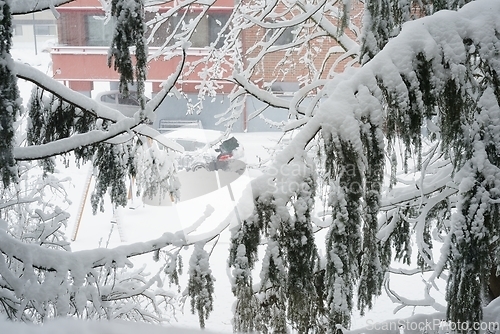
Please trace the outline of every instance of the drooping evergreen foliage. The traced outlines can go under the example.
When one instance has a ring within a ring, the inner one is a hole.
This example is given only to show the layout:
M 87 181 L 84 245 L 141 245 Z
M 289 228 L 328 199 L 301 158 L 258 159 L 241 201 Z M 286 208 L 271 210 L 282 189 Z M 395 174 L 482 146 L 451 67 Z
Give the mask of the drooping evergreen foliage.
M 425 1 L 411 0 L 368 0 L 364 2 L 365 4 L 365 12 L 363 16 L 363 30 L 360 54 L 361 65 L 367 62 L 371 59 L 381 50 L 382 50 L 389 40 L 397 36 L 400 32 L 403 24 L 414 19 L 430 15 L 441 10 L 450 9 L 454 11 L 472 0 L 429 0 Z
M 365 63 L 376 55 L 383 48 L 390 38 L 396 35 L 394 18 L 392 14 L 391 0 L 374 0 L 365 2 L 365 8 L 366 12 L 363 17 L 364 38 L 361 51 L 361 63 Z
M 276 190 L 274 196 L 256 199 L 256 211 L 254 215 L 243 222 L 241 227 L 235 228 L 232 235 L 229 265 L 233 267 L 233 294 L 238 298 L 234 316 L 235 330 L 245 332 L 256 330 L 263 333 L 288 332 L 288 321 L 300 333 L 307 333 L 311 331 L 325 332 L 323 317 L 325 313 L 323 291 L 325 287 L 320 277 L 322 269 L 319 262 L 311 220 L 316 186 L 316 177 L 311 165 L 294 165 L 282 173 L 277 173 L 274 179 L 269 179 L 269 185 Z M 253 284 L 251 271 L 257 260 L 259 245 L 265 239 L 265 247 L 260 276 L 261 280 L 257 290 Z M 293 192 L 293 199 L 285 206 L 284 199 L 279 194 L 285 194 L 289 191 Z M 287 184 L 290 177 L 297 178 L 300 182 Z M 292 187 L 284 190 L 282 186 Z
M 498 47 L 498 40 L 485 39 L 470 32 L 459 37 L 460 51 L 454 51 L 459 57 L 450 57 L 444 49 L 439 53 L 431 56 L 421 53 L 415 54 L 413 78 L 402 78 L 408 90 L 408 98 L 392 107 L 390 103 L 401 99 L 400 95 L 384 91 L 389 106 L 387 119 L 395 122 L 388 129 L 388 134 L 404 138 L 407 156 L 413 146 L 418 157 L 421 153 L 421 128 L 428 122 L 436 122 L 440 130 L 438 134 L 443 150 L 452 161 L 457 174 L 455 180 L 460 186 L 460 198 L 457 211 L 462 213 L 451 217 L 452 252 L 450 258 L 450 276 L 447 295 L 449 319 L 455 322 L 479 322 L 482 316 L 481 307 L 491 266 L 488 246 L 496 237 L 498 229 L 488 221 L 488 213 L 498 211 L 493 200 L 488 205 L 482 200 L 475 199 L 477 190 L 491 187 L 484 179 L 481 170 L 491 163 L 492 169 L 488 171 L 488 175 L 495 175 L 498 167 L 495 149 L 487 153 L 482 147 L 489 146 L 493 136 L 484 136 L 482 129 L 494 127 L 499 116 L 498 103 L 498 82 L 495 82 L 499 67 L 492 71 L 492 62 L 497 63 L 494 55 Z M 429 231 L 427 225 L 421 228 L 423 244 L 428 244 L 419 254 L 421 267 L 432 261 L 428 250 L 433 246 L 429 244 Z M 473 170 L 477 160 L 481 160 L 479 171 Z M 484 101 L 488 101 L 487 111 L 484 105 Z M 480 190 L 480 198 L 484 195 L 484 190 Z M 479 189 L 473 184 L 482 184 Z M 399 114 L 392 116 L 393 110 Z M 404 120 L 403 124 L 397 124 L 400 120 Z M 462 186 L 471 182 L 471 186 Z M 477 213 L 478 207 L 484 207 Z M 497 28 L 491 26 L 492 32 Z
M 3 59 L 0 63 L 0 138 L 0 168 L 1 178 L 4 186 L 8 186 L 11 182 L 16 180 L 16 171 L 13 151 L 15 131 L 13 125 L 19 115 L 20 109 L 19 102 L 19 94 L 17 86 L 17 79 L 13 70 L 13 61 L 10 52 L 12 40 L 12 18 L 10 8 L 10 0 L 0 1 L 0 59 Z
M 384 130 L 391 150 L 395 138 L 401 138 L 405 148 L 404 165 L 411 156 L 415 157 L 416 167 L 422 169 L 422 129 L 430 124 L 437 124 L 439 131 L 436 138 L 440 140 L 442 149 L 452 161 L 456 172 L 455 181 L 459 186 L 460 196 L 457 209 L 460 213 L 451 217 L 451 229 L 452 250 L 450 256 L 450 277 L 447 290 L 448 318 L 455 322 L 476 322 L 482 319 L 481 305 L 487 288 L 487 280 L 492 266 L 490 262 L 491 254 L 488 247 L 496 237 L 498 229 L 489 218 L 497 212 L 495 200 L 485 202 L 484 198 L 496 198 L 488 190 L 496 187 L 495 182 L 489 183 L 482 174 L 488 169 L 487 175 L 496 175 L 498 166 L 495 139 L 492 130 L 500 117 L 497 74 L 500 69 L 495 54 L 498 54 L 498 34 L 493 33 L 497 28 L 494 23 L 490 30 L 492 38 L 475 34 L 472 27 L 467 33 L 455 36 L 456 48 L 452 54 L 439 42 L 450 43 L 449 39 L 438 39 L 433 51 L 413 51 L 411 72 L 398 67 L 397 59 L 392 60 L 401 86 L 394 85 L 394 72 L 388 71 L 382 72 L 372 69 L 377 79 L 376 86 L 366 85 L 373 95 L 382 94 L 386 120 Z M 432 263 L 428 221 L 432 216 L 427 217 L 425 211 L 417 215 L 426 219 L 416 221 L 417 240 L 421 240 L 419 252 L 419 260 L 422 267 Z M 367 167 L 364 177 L 367 187 L 370 173 L 382 159 L 373 159 L 366 151 Z M 407 240 L 409 232 L 407 228 L 392 234 L 391 239 Z M 377 232 L 377 224 L 362 233 L 365 240 Z M 376 295 L 380 282 L 371 282 L 371 295 Z M 372 245 L 367 251 L 373 252 L 378 248 Z M 371 304 L 360 299 L 361 306 Z M 363 142 L 363 148 L 370 147 L 369 143 Z M 385 147 L 379 143 L 371 147 Z M 360 290 L 364 286 L 361 279 Z M 362 116 L 357 122 L 362 122 Z M 489 151 L 483 147 L 490 147 Z
M 28 118 L 27 139 L 28 145 L 38 145 L 45 144 L 77 134 L 82 134 L 99 127 L 106 128 L 106 122 L 99 121 L 92 113 L 82 110 L 39 88 L 35 88 L 32 92 L 28 108 Z M 110 144 L 102 142 L 89 146 L 78 147 L 74 151 L 76 162 L 81 164 L 91 160 L 95 169 L 96 185 L 91 197 L 91 201 L 94 213 L 99 209 L 104 211 L 104 196 L 109 192 L 112 201 L 115 205 L 126 206 L 128 190 L 126 182 L 128 178 L 136 175 L 135 142 L 131 140 L 123 144 Z M 50 157 L 40 161 L 44 171 L 50 173 L 54 172 L 55 158 Z
M 306 177 L 296 194 L 293 203 L 293 215 L 288 226 L 284 226 L 290 229 L 284 236 L 284 243 L 289 266 L 286 291 L 288 299 L 288 317 L 293 324 L 296 330 L 300 333 L 306 333 L 317 328 L 322 328 L 321 322 L 318 322 L 322 315 L 322 305 L 318 303 L 318 297 L 321 292 L 316 289 L 319 287 L 314 284 L 318 269 L 316 261 L 318 261 L 317 250 L 311 222 L 311 212 L 314 204 L 314 200 L 316 189 L 316 182 L 314 174 Z
M 135 176 L 134 165 L 133 142 L 120 145 L 114 145 L 105 143 L 101 143 L 97 148 L 93 163 L 95 169 L 96 179 L 96 186 L 91 196 L 91 202 L 94 214 L 98 207 L 102 213 L 104 210 L 104 198 L 108 191 L 112 202 L 116 205 L 126 206 L 128 199 L 127 197 L 128 189 L 126 181 L 128 176 L 132 177 Z
M 158 145 L 151 145 L 147 143 L 142 143 L 138 142 L 137 148 L 135 151 L 135 163 L 137 191 L 138 195 L 142 195 L 152 199 L 157 197 L 159 202 L 167 196 L 174 200 L 179 197 L 179 190 L 180 184 L 178 179 L 175 174 L 175 161 L 172 152 L 167 152 L 167 150 L 160 150 Z
M 198 313 L 199 323 L 201 328 L 205 328 L 205 320 L 209 318 L 210 313 L 213 309 L 213 302 L 214 284 L 215 278 L 212 276 L 209 264 L 209 255 L 203 248 L 203 244 L 196 244 L 190 260 L 189 274 L 188 289 L 188 293 L 191 299 L 191 313 Z
M 32 91 L 28 107 L 28 116 L 27 141 L 28 145 L 37 145 L 46 144 L 59 139 L 68 138 L 73 135 L 85 133 L 95 128 L 96 117 L 90 113 L 83 111 L 72 104 L 70 104 L 36 86 Z M 92 159 L 93 153 L 93 147 L 83 146 L 74 150 L 75 157 L 79 163 L 83 163 Z M 43 167 L 46 172 L 53 173 L 55 164 L 54 158 L 50 157 L 42 160 Z
M 449 12 L 436 14 L 435 21 L 422 20 L 422 30 L 415 24 L 399 32 L 402 23 L 411 17 L 414 3 L 399 1 L 368 1 L 365 9 L 379 21 L 365 29 L 373 30 L 365 35 L 363 67 L 350 76 L 335 81 L 328 100 L 313 117 L 320 119 L 316 132 L 320 129 L 325 140 L 325 165 L 329 182 L 329 204 L 333 210 L 326 246 L 325 286 L 327 290 L 326 304 L 328 327 L 333 330 L 337 326 L 349 326 L 354 303 L 353 298 L 356 287 L 358 292 L 358 306 L 362 311 L 373 306 L 373 298 L 381 293 L 384 276 L 393 257 L 410 263 L 412 234 L 417 242 L 417 264 L 421 269 L 450 267 L 450 275 L 447 289 L 448 319 L 455 322 L 476 322 L 482 319 L 482 309 L 489 275 L 498 262 L 488 247 L 498 238 L 497 213 L 498 134 L 496 130 L 500 117 L 498 72 L 499 22 L 490 18 L 487 29 L 480 34 L 474 25 L 457 15 L 456 26 L 443 33 L 438 27 L 439 15 L 454 15 Z M 389 217 L 379 223 L 386 151 L 393 165 L 401 142 L 403 170 L 413 169 L 422 173 L 422 182 L 432 182 L 432 177 L 442 182 L 443 174 L 427 170 L 433 152 L 441 151 L 453 168 L 449 169 L 443 164 L 448 183 L 436 184 L 432 190 L 416 188 L 416 197 L 421 199 L 408 198 L 382 208 Z M 268 217 L 259 224 L 265 225 L 276 220 L 277 213 L 287 211 L 294 202 L 293 192 L 288 192 L 288 201 L 280 202 L 275 198 L 279 192 L 271 190 L 269 199 L 266 206 L 256 205 L 254 217 Z M 449 232 L 451 248 L 437 264 L 433 260 L 431 233 L 432 229 Z M 277 250 L 264 254 L 264 261 L 278 280 L 287 278 L 286 265 L 282 264 L 284 248 L 275 246 Z M 283 316 L 283 294 L 271 283 L 266 301 L 272 296 L 274 308 L 266 316 Z M 452 9 L 464 4 L 436 2 L 436 8 L 429 4 L 418 15 L 445 6 Z M 451 216 L 448 198 L 458 190 L 456 213 Z M 276 322 L 265 328 L 280 331 L 281 323 Z M 279 226 L 290 225 L 289 221 L 278 218 Z M 432 34 L 433 38 L 418 38 L 419 34 Z M 278 244 L 269 237 L 268 248 Z M 298 157 L 288 156 L 290 166 Z M 432 145 L 428 153 L 424 141 Z M 312 132 L 310 122 L 304 131 Z M 408 41 L 399 44 L 397 39 Z
M 232 269 L 232 291 L 237 300 L 235 307 L 234 324 L 235 331 L 240 332 L 251 332 L 260 328 L 259 312 L 260 302 L 254 292 L 252 275 L 252 271 L 258 258 L 258 249 L 261 239 L 261 231 L 264 225 L 264 221 L 267 221 L 272 213 L 272 207 L 263 202 L 258 200 L 256 204 L 259 208 L 255 215 L 243 221 L 241 225 L 236 228 L 232 231 L 231 246 L 228 264 Z
M 492 248 L 498 237 L 499 226 L 498 221 L 499 216 L 498 193 L 500 166 L 498 157 L 500 152 L 498 148 L 499 133 L 496 129 L 500 121 L 500 92 L 496 78 L 500 70 L 497 65 L 493 71 L 489 59 L 485 59 L 480 65 L 486 65 L 486 72 L 482 66 L 474 69 L 485 73 L 484 77 L 474 89 L 476 96 L 473 114 L 469 116 L 465 113 L 465 119 L 471 123 L 472 131 L 465 134 L 467 144 L 463 153 L 467 159 L 461 168 L 460 199 L 457 210 L 452 219 L 452 243 L 450 277 L 447 287 L 447 300 L 449 304 L 447 315 L 451 321 L 464 321 L 477 322 L 482 320 L 482 306 L 488 293 L 488 282 L 491 270 L 498 267 L 500 262 Z M 483 51 L 489 54 L 491 50 L 484 50 L 484 45 L 476 45 L 479 54 Z M 500 51 L 500 40 L 494 43 L 496 49 Z
M 116 26 L 111 46 L 108 55 L 108 67 L 114 62 L 114 69 L 120 73 L 120 90 L 124 95 L 128 95 L 129 88 L 129 84 L 136 83 L 141 109 L 145 108 L 145 101 L 144 97 L 146 76 L 147 72 L 147 57 L 148 53 L 145 36 L 146 29 L 145 22 L 144 6 L 142 0 L 112 0 L 110 13 L 116 20 Z M 131 48 L 134 47 L 135 65 L 131 54 Z
M 361 137 L 365 151 L 364 153 L 369 163 L 369 167 L 364 172 L 365 176 L 365 180 L 363 197 L 365 201 L 363 209 L 363 228 L 362 232 L 363 236 L 362 245 L 363 252 L 360 265 L 360 278 L 358 290 L 358 307 L 363 315 L 365 308 L 371 309 L 373 305 L 373 297 L 381 295 L 381 289 L 382 283 L 387 266 L 383 266 L 383 262 L 380 258 L 380 246 L 379 241 L 376 235 L 378 230 L 378 218 L 380 207 L 380 201 L 385 168 L 385 159 L 384 150 L 380 149 L 384 146 L 382 126 L 383 119 L 373 114 L 368 113 L 362 120 L 364 124 L 362 130 Z
M 327 258 L 326 270 L 327 306 L 329 313 L 329 323 L 346 327 L 350 326 L 350 317 L 353 309 L 353 301 L 356 282 L 359 278 L 359 264 L 358 260 L 361 250 L 361 224 L 362 214 L 360 210 L 360 200 L 362 196 L 362 176 L 358 161 L 358 156 L 349 143 L 335 143 L 330 137 L 325 142 L 327 155 L 326 163 L 332 182 L 329 201 L 332 208 L 332 223 L 326 240 Z M 345 147 L 345 150 L 335 148 L 336 144 Z

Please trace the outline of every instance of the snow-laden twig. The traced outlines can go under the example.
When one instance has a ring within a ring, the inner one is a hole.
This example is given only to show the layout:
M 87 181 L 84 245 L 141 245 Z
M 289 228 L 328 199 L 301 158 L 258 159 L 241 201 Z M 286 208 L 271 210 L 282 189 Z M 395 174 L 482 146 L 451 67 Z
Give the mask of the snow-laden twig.
M 430 285 L 426 283 L 425 294 L 423 299 L 412 299 L 406 298 L 397 293 L 390 288 L 388 275 L 387 274 L 384 283 L 384 287 L 387 294 L 393 303 L 400 305 L 395 308 L 394 313 L 396 313 L 400 310 L 406 307 L 417 307 L 415 306 L 423 307 L 428 306 L 433 308 L 437 311 L 442 312 L 446 311 L 446 307 L 437 302 L 430 294 Z

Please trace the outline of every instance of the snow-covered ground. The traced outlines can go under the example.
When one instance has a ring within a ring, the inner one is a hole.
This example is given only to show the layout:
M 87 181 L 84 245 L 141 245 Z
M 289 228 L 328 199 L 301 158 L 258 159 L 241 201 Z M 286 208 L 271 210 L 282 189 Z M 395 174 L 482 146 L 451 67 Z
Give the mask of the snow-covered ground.
M 216 227 L 219 221 L 233 209 L 233 203 L 229 198 L 226 188 L 209 195 L 186 203 L 165 207 L 156 207 L 143 205 L 140 199 L 136 199 L 132 209 L 124 208 L 117 211 L 118 224 L 111 222 L 115 219 L 112 208 L 108 202 L 106 212 L 92 215 L 88 197 L 76 238 L 72 245 L 73 250 L 89 249 L 99 247 L 114 247 L 124 243 L 130 243 L 157 237 L 167 231 L 179 231 L 187 228 L 204 214 L 207 203 L 215 209 L 213 213 L 198 230 L 205 231 Z M 206 329 L 215 333 L 232 333 L 231 321 L 234 298 L 232 294 L 226 265 L 229 243 L 229 233 L 226 229 L 222 234 L 211 256 L 211 268 L 216 279 L 214 309 L 206 323 Z M 279 137 L 279 133 L 238 133 L 234 134 L 245 149 L 245 154 L 249 167 L 247 171 L 238 181 L 239 194 L 252 177 L 260 173 L 255 166 L 269 157 L 267 148 L 271 148 Z M 434 310 L 422 308 L 416 309 L 408 307 L 394 315 L 393 310 L 397 306 L 385 295 L 377 299 L 374 308 L 362 317 L 355 312 L 352 322 L 352 329 L 364 327 L 393 318 L 405 318 L 411 316 L 415 311 L 419 313 L 434 312 Z M 68 239 L 76 233 L 76 219 L 88 177 L 89 167 L 85 166 L 78 170 L 74 165 L 68 169 L 60 170 L 62 174 L 71 176 L 72 180 L 67 190 L 71 195 L 73 203 L 67 210 L 72 217 L 67 229 Z M 44 333 L 66 333 L 63 328 L 68 324 L 75 333 L 125 333 L 146 332 L 137 324 L 121 324 L 111 329 L 102 324 L 98 331 L 93 323 L 75 326 L 73 320 L 63 320 L 44 326 Z M 424 286 L 421 274 L 402 278 L 394 277 L 391 286 L 395 291 L 411 299 L 424 299 Z M 32 50 L 21 48 L 13 50 L 14 59 L 30 64 L 49 74 L 50 56 L 47 52 L 36 55 Z M 186 307 L 176 314 L 177 322 L 172 322 L 173 327 L 193 329 L 198 328 L 198 317 L 190 313 L 188 301 Z M 11 324 L 0 322 L 1 333 L 36 333 L 31 326 L 17 327 L 9 331 Z M 21 95 L 25 104 L 29 99 L 31 84 L 20 81 Z M 137 266 L 143 262 L 153 265 L 151 257 L 144 256 L 134 260 Z M 444 301 L 444 289 L 433 298 Z M 183 255 L 185 262 L 192 250 L 187 249 Z M 147 328 L 150 333 L 157 333 L 155 328 Z M 178 333 L 189 333 L 182 331 Z

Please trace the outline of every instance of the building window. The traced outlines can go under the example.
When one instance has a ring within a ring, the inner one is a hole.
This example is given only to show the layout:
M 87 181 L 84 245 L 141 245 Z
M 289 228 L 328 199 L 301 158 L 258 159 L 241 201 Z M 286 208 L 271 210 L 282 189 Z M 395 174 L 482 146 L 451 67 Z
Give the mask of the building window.
M 190 39 L 192 47 L 197 48 L 204 48 L 208 47 L 217 41 L 219 34 L 228 21 L 230 14 L 228 13 L 210 13 L 202 17 Z M 168 37 L 173 33 L 174 29 L 179 29 L 173 34 L 176 36 L 176 40 L 169 43 L 171 45 L 178 40 L 182 39 L 182 36 L 185 36 L 190 28 L 190 22 L 197 19 L 199 13 L 193 12 L 195 13 L 189 13 L 184 16 L 180 13 L 176 16 L 170 17 L 168 20 L 160 29 L 156 30 L 151 46 L 162 46 Z M 221 47 L 224 42 L 223 35 L 218 41 L 215 47 Z
M 86 15 L 86 33 L 87 42 L 86 40 L 88 46 L 110 46 L 113 37 L 115 25 L 114 21 L 110 20 L 107 23 L 104 19 L 104 16 L 92 15 Z
M 290 26 L 292 27 L 286 27 L 284 31 L 281 34 L 276 40 L 274 44 L 275 45 L 285 45 L 293 42 L 297 34 L 296 27 Z M 266 36 L 266 41 L 269 41 L 275 33 L 278 33 L 280 29 L 278 28 L 274 28 L 276 29 L 267 29 Z
M 35 34 L 41 36 L 55 36 L 56 34 L 56 26 L 54 25 L 45 25 L 37 24 L 33 27 L 35 27 Z
M 220 49 L 224 43 L 224 36 L 219 37 L 219 34 L 224 26 L 226 25 L 229 19 L 230 15 L 228 14 L 211 14 L 208 16 L 209 26 L 209 39 L 210 43 L 214 43 L 219 39 L 215 47 Z

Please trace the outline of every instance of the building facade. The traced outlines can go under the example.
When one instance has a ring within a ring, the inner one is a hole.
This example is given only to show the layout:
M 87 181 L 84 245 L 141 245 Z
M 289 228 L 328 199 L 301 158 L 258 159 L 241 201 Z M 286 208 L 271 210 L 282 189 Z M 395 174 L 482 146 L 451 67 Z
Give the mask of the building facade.
M 57 42 L 57 21 L 54 15 L 51 11 L 43 11 L 30 14 L 16 15 L 13 19 L 13 44 L 17 47 L 33 49 L 37 53 L 46 51 L 48 52 L 51 46 Z
M 100 0 L 76 0 L 57 8 L 59 15 L 57 30 L 58 34 L 58 42 L 51 51 L 53 66 L 54 78 L 76 91 L 92 96 L 94 91 L 102 88 L 102 83 L 109 83 L 108 90 L 117 89 L 119 76 L 113 69 L 108 67 L 107 57 L 114 26 L 111 20 L 106 21 Z M 190 38 L 191 46 L 187 51 L 187 63 L 197 65 L 179 79 L 177 87 L 183 94 L 182 98 L 172 96 L 168 97 L 156 112 L 157 118 L 154 123 L 156 127 L 164 120 L 189 119 L 200 120 L 205 128 L 223 130 L 225 125 L 217 124 L 218 116 L 228 109 L 230 103 L 228 94 L 234 86 L 230 81 L 218 80 L 220 94 L 214 98 L 204 99 L 201 113 L 192 112 L 188 106 L 196 103 L 198 99 L 198 86 L 202 79 L 198 76 L 204 64 L 199 62 L 207 56 L 210 44 L 215 45 L 222 43 L 218 34 L 221 28 L 229 19 L 235 5 L 234 0 L 217 0 L 198 23 L 196 30 Z M 270 89 L 286 98 L 291 98 L 292 93 L 300 88 L 300 82 L 310 71 L 307 64 L 301 64 L 298 60 L 301 54 L 292 54 L 287 61 L 283 62 L 286 51 L 278 51 L 266 57 L 259 68 L 253 74 L 256 79 L 261 77 L 266 81 L 275 81 Z M 196 6 L 188 12 L 180 12 L 179 15 L 160 25 L 157 13 L 169 11 L 174 2 L 145 12 L 150 29 L 157 29 L 148 42 L 149 51 L 152 56 L 160 49 L 163 43 L 173 43 L 168 39 L 174 27 L 180 24 L 189 24 L 190 20 L 198 16 Z M 161 85 L 176 69 L 181 59 L 180 54 L 159 55 L 151 60 L 149 64 L 147 84 L 148 93 L 153 95 L 159 91 Z M 272 129 L 259 117 L 247 122 L 247 117 L 263 106 L 262 102 L 250 97 L 246 102 L 244 113 L 233 126 L 234 131 L 264 131 Z M 254 50 L 247 56 L 251 58 L 260 50 L 254 47 L 263 36 L 270 33 L 255 26 L 241 33 L 241 46 L 243 50 Z M 286 110 L 269 107 L 263 113 L 264 117 L 274 122 L 285 121 L 288 114 Z M 325 37 L 319 44 L 310 46 L 324 55 L 335 42 Z M 293 36 L 294 30 L 289 28 L 275 44 L 286 44 Z M 321 57 L 318 56 L 315 66 L 332 66 L 337 58 L 333 56 L 325 64 L 321 64 Z M 223 69 L 231 74 L 231 67 Z

